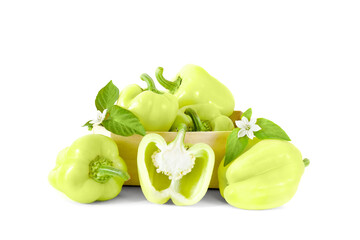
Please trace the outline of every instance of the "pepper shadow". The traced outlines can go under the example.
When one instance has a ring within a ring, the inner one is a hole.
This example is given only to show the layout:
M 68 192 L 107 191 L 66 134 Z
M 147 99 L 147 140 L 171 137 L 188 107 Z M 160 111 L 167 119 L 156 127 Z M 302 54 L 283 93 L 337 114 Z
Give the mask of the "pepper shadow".
M 112 199 L 108 201 L 97 201 L 91 204 L 97 205 L 114 204 L 125 204 L 123 203 L 129 204 L 143 202 L 147 202 L 147 201 L 141 190 L 142 189 L 138 186 L 123 186 L 121 191 L 119 195 L 113 199 Z
M 200 207 L 215 207 L 220 206 L 225 207 L 223 206 L 228 206 L 227 202 L 223 199 L 220 193 L 219 189 L 215 189 L 211 188 L 212 189 L 208 189 L 207 192 L 203 198 L 196 204 L 193 206 Z
M 116 203 L 131 203 L 148 202 L 142 192 L 141 188 L 138 186 L 123 186 L 123 188 L 119 195 L 114 199 Z
M 143 194 L 141 188 L 138 186 L 123 186 L 122 190 L 118 196 L 108 201 L 97 201 L 90 204 L 94 205 L 117 204 L 130 204 L 145 203 L 149 203 Z M 229 206 L 226 201 L 222 198 L 218 189 L 209 189 L 205 195 L 199 202 L 194 205 L 186 206 L 184 207 L 209 207 L 224 206 Z M 170 199 L 169 201 L 162 205 L 169 206 L 175 206 Z

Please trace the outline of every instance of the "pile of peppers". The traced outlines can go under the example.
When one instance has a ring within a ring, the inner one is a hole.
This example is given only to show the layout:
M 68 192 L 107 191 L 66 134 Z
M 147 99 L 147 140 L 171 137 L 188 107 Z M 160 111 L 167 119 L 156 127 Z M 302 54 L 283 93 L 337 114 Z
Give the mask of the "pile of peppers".
M 155 72 L 156 81 L 166 90 L 158 90 L 154 80 L 147 74 L 141 74 L 140 79 L 146 83 L 146 88 L 133 84 L 125 87 L 120 92 L 116 89 L 102 89 L 103 94 L 99 99 L 99 105 L 108 106 L 115 105 L 117 113 L 132 114 L 146 132 L 138 147 L 137 161 L 138 173 L 142 192 L 148 201 L 159 204 L 165 203 L 170 199 L 176 205 L 192 205 L 200 201 L 207 192 L 215 163 L 215 155 L 213 149 L 205 143 L 190 145 L 184 143 L 185 134 L 190 131 L 231 131 L 226 144 L 226 155 L 218 167 L 219 189 L 222 197 L 232 206 L 244 209 L 266 209 L 278 207 L 286 203 L 294 196 L 305 167 L 310 162 L 302 157 L 300 151 L 283 135 L 274 134 L 266 123 L 254 130 L 255 136 L 250 136 L 254 122 L 247 124 L 248 111 L 242 115 L 242 128 L 238 128 L 230 118 L 234 111 L 235 103 L 234 97 L 227 87 L 199 66 L 189 64 L 183 67 L 171 82 L 163 77 L 163 68 L 159 67 Z M 117 146 L 112 138 L 98 134 L 89 134 L 78 139 L 58 154 L 55 167 L 48 176 L 50 184 L 76 202 L 85 203 L 109 200 L 118 196 L 124 183 L 130 178 L 125 161 L 119 155 Z M 177 132 L 173 142 L 167 142 L 156 132 Z M 114 115 L 103 107 L 100 120 L 95 124 L 102 125 L 102 121 L 112 119 Z M 117 99 L 109 102 L 105 105 L 106 99 Z M 93 128 L 89 121 L 86 126 Z M 243 137 L 242 131 L 249 135 Z M 109 83 L 106 87 L 113 86 Z

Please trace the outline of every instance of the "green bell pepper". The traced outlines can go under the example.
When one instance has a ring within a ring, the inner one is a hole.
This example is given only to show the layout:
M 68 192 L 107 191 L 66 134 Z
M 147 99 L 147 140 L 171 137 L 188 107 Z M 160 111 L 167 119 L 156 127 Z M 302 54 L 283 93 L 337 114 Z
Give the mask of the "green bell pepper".
M 49 174 L 48 179 L 51 185 L 58 190 L 66 194 L 72 200 L 82 203 L 90 203 L 96 201 L 103 201 L 111 199 L 115 197 L 120 193 L 124 181 L 129 179 L 125 162 L 119 155 L 117 145 L 111 138 L 98 134 L 90 134 L 77 139 L 71 146 L 64 149 L 58 154 L 55 168 Z
M 176 117 L 178 109 L 178 102 L 175 96 L 169 93 L 159 92 L 161 91 L 157 90 L 153 81 L 150 76 L 146 74 L 142 74 L 141 79 L 147 83 L 148 87 L 147 89 L 143 89 L 139 86 L 135 84 L 130 85 L 124 88 L 120 93 L 117 103 L 117 105 L 126 109 L 127 109 L 137 116 L 144 127 L 146 131 L 168 131 Z
M 221 194 L 229 204 L 238 208 L 247 209 L 267 209 L 279 207 L 287 202 L 294 196 L 305 167 L 310 162 L 306 159 L 303 160 L 300 151 L 292 144 L 287 141 L 281 140 L 268 139 L 259 141 L 259 139 L 255 138 L 249 142 L 249 143 L 244 153 L 229 164 L 224 167 L 224 159 L 220 164 L 218 169 L 219 187 Z
M 230 118 L 226 116 L 221 114 L 219 110 L 212 104 L 208 103 L 203 104 L 198 104 L 185 106 L 179 109 L 178 113 L 172 126 L 170 131 L 175 131 L 181 123 L 185 123 L 190 131 L 230 131 L 234 128 L 234 124 Z M 201 121 L 199 123 L 198 117 Z
M 224 116 L 229 116 L 233 113 L 235 105 L 235 100 L 230 90 L 226 86 L 210 75 L 202 68 L 195 65 L 190 64 L 183 67 L 176 77 L 174 81 L 168 81 L 163 76 L 163 68 L 159 67 L 156 71 L 156 77 L 158 82 L 178 99 L 180 108 L 184 106 L 202 103 L 211 103 L 215 105 Z
M 215 158 L 213 150 L 206 144 L 202 143 L 198 143 L 190 147 L 185 146 L 184 141 L 186 131 L 186 127 L 183 123 L 179 128 L 179 131 L 174 141 L 168 144 L 160 135 L 153 133 L 146 135 L 142 140 L 139 145 L 137 158 L 138 172 L 141 188 L 148 201 L 155 203 L 162 204 L 171 199 L 175 205 L 191 205 L 196 203 L 202 199 L 208 189 L 214 165 Z

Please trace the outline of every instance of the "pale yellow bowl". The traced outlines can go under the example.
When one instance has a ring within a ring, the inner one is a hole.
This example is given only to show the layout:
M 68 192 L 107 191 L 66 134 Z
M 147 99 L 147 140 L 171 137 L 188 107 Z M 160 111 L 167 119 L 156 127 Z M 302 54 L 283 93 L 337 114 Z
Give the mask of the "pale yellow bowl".
M 119 155 L 123 158 L 126 163 L 128 168 L 128 172 L 131 177 L 131 179 L 125 182 L 125 185 L 133 185 L 138 186 L 139 182 L 137 166 L 137 154 L 138 146 L 143 136 L 138 135 L 134 135 L 129 137 L 122 136 L 111 133 L 102 127 L 94 127 L 93 132 L 97 134 L 102 134 L 111 137 L 117 144 L 119 151 Z M 209 188 L 218 188 L 218 177 L 217 175 L 218 167 L 225 154 L 226 140 L 231 131 L 212 131 L 208 132 L 187 132 L 185 138 L 185 144 L 207 143 L 213 150 L 215 154 L 215 164 Z M 147 133 L 156 133 L 162 136 L 168 143 L 172 141 L 178 133 L 174 132 L 152 132 L 148 131 Z M 240 119 L 241 113 L 240 111 L 236 111 L 229 117 L 234 121 Z

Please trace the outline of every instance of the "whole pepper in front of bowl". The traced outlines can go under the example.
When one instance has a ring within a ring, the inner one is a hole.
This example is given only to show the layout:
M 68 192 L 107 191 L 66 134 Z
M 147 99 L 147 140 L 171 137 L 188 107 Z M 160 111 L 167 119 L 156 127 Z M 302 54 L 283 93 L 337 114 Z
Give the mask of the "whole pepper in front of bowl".
M 267 209 L 279 207 L 289 201 L 295 195 L 300 180 L 304 172 L 304 167 L 310 162 L 306 159 L 303 160 L 300 152 L 294 145 L 287 141 L 282 140 L 270 139 L 260 140 L 255 138 L 249 142 L 245 152 L 229 164 L 224 167 L 224 159 L 220 164 L 218 170 L 219 185 L 220 193 L 229 204 L 236 207 L 244 209 Z
M 208 73 L 202 68 L 196 65 L 188 64 L 182 68 L 173 81 L 166 80 L 163 76 L 163 68 L 159 67 L 156 71 L 156 77 L 159 83 L 177 98 L 179 103 L 179 108 L 184 106 L 202 103 L 211 103 L 215 105 L 224 116 L 229 116 L 233 113 L 235 105 L 235 100 L 230 90 L 223 84 Z
M 146 131 L 168 131 L 170 128 L 176 117 L 178 109 L 178 102 L 176 97 L 169 93 L 157 90 L 153 81 L 150 76 L 146 74 L 142 74 L 141 79 L 147 83 L 147 89 L 142 89 L 139 85 L 135 84 L 130 85 L 124 88 L 120 93 L 117 103 L 117 105 L 126 109 L 127 109 L 137 116 L 144 127 Z
M 230 131 L 234 128 L 234 124 L 230 118 L 226 116 L 221 114 L 218 108 L 213 104 L 207 103 L 202 104 L 198 104 L 185 106 L 179 109 L 175 120 L 170 130 L 175 132 L 177 128 L 181 123 L 185 123 L 190 131 Z M 198 128 L 194 124 L 194 118 L 199 118 L 202 124 L 204 125 L 204 129 Z M 186 112 L 189 108 L 196 113 L 192 115 Z
M 67 195 L 72 200 L 82 203 L 90 203 L 96 201 L 103 201 L 111 199 L 115 197 L 120 193 L 124 181 L 129 179 L 125 162 L 119 155 L 117 145 L 111 138 L 98 134 L 90 134 L 77 139 L 71 146 L 62 150 L 58 155 L 55 168 L 49 173 L 48 180 L 53 187 Z

